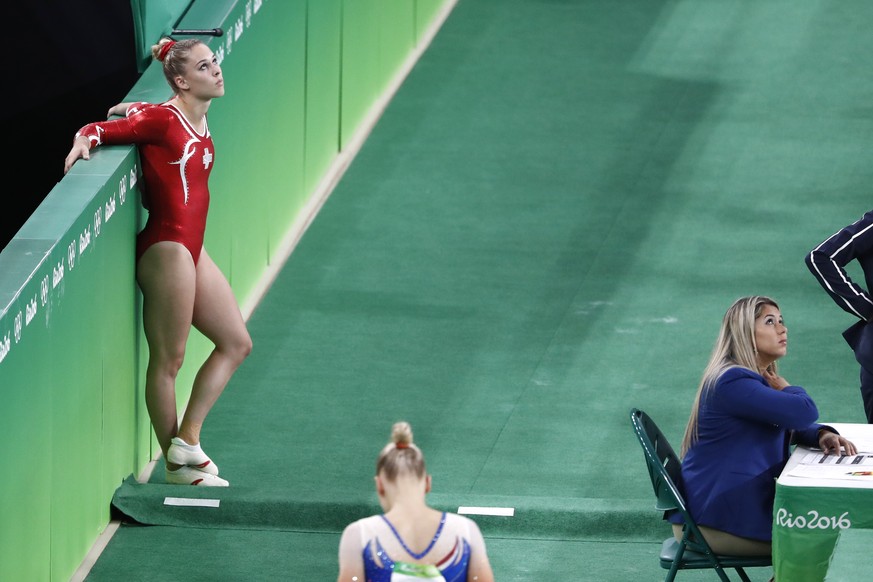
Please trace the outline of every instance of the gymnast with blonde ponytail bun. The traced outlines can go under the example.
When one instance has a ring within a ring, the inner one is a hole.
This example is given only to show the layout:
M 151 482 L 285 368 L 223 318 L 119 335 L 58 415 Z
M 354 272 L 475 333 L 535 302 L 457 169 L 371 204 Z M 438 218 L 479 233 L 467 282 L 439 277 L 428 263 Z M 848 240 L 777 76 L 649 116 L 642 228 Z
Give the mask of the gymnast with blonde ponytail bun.
M 390 442 L 384 446 L 376 461 L 375 487 L 383 513 L 358 520 L 344 528 L 339 547 L 339 582 L 394 582 L 426 580 L 448 582 L 493 582 L 494 578 L 482 534 L 474 521 L 464 516 L 431 508 L 426 503 L 426 494 L 430 492 L 432 480 L 426 469 L 423 452 L 413 441 L 413 434 L 410 424 L 402 420 L 393 425 Z

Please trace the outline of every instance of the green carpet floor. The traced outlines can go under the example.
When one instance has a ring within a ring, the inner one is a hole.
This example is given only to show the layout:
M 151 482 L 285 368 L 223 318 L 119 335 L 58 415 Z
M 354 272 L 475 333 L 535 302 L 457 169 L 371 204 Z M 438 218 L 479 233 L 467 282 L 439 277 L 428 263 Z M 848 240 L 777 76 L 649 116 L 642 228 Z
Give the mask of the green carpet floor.
M 232 485 L 228 490 L 182 490 L 164 485 L 161 465 L 147 485 L 128 480 L 115 495 L 116 511 L 146 525 L 122 525 L 92 569 L 87 580 L 335 580 L 338 535 L 346 523 L 379 509 L 371 484 L 375 458 L 395 420 L 410 420 L 434 478 L 433 505 L 453 511 L 466 504 L 516 508 L 514 517 L 479 517 L 499 582 L 662 580 L 656 552 L 669 531 L 659 515 L 627 411 L 633 406 L 646 410 L 678 445 L 699 378 L 727 305 L 743 294 L 767 294 L 779 300 L 792 338 L 782 375 L 813 393 L 824 421 L 863 422 L 855 363 L 839 333 L 852 321 L 826 297 L 803 265 L 804 254 L 822 239 L 867 211 L 873 179 L 873 86 L 864 57 L 873 47 L 869 26 L 873 4 L 860 0 L 460 0 L 248 322 L 256 347 L 208 418 L 202 441 Z M 220 499 L 220 508 L 167 508 L 164 498 L 178 496 Z M 715 579 L 711 573 L 681 573 L 680 580 Z M 772 572 L 763 568 L 752 579 L 766 581 Z

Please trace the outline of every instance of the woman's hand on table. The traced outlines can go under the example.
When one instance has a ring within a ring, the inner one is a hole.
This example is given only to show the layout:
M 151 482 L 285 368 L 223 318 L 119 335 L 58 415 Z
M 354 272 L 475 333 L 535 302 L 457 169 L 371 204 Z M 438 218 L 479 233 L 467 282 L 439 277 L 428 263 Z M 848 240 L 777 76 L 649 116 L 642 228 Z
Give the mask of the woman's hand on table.
M 842 436 L 827 430 L 821 430 L 819 433 L 819 448 L 826 454 L 840 454 L 841 450 L 844 450 L 846 455 L 854 455 L 858 452 L 856 446 L 849 440 Z

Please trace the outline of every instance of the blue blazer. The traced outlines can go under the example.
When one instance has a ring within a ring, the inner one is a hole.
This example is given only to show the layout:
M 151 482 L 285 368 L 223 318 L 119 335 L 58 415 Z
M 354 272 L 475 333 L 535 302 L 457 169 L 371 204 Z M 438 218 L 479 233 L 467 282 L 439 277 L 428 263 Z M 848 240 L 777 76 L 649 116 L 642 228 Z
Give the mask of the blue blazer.
M 789 386 L 781 391 L 773 390 L 761 375 L 749 369 L 737 367 L 726 370 L 701 400 L 698 418 L 698 439 L 682 459 L 682 483 L 677 485 L 683 490 L 689 511 L 698 524 L 756 540 L 770 541 L 772 537 L 772 519 L 776 480 L 787 462 L 791 442 L 818 447 L 818 432 L 825 426 L 815 423 L 818 417 L 817 407 L 805 390 L 798 386 Z M 672 523 L 681 523 L 681 515 L 675 513 L 667 517 Z

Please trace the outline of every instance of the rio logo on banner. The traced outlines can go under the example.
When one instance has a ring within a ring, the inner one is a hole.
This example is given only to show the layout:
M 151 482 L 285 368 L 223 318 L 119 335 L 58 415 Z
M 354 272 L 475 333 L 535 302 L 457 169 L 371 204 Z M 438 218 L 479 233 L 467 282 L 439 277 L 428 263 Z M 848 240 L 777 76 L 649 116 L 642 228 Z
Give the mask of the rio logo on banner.
M 820 529 L 824 530 L 849 529 L 852 524 L 847 511 L 843 513 L 838 517 L 821 515 L 817 510 L 810 510 L 806 514 L 794 515 L 781 507 L 776 513 L 775 520 L 775 524 L 780 527 L 803 529 Z

